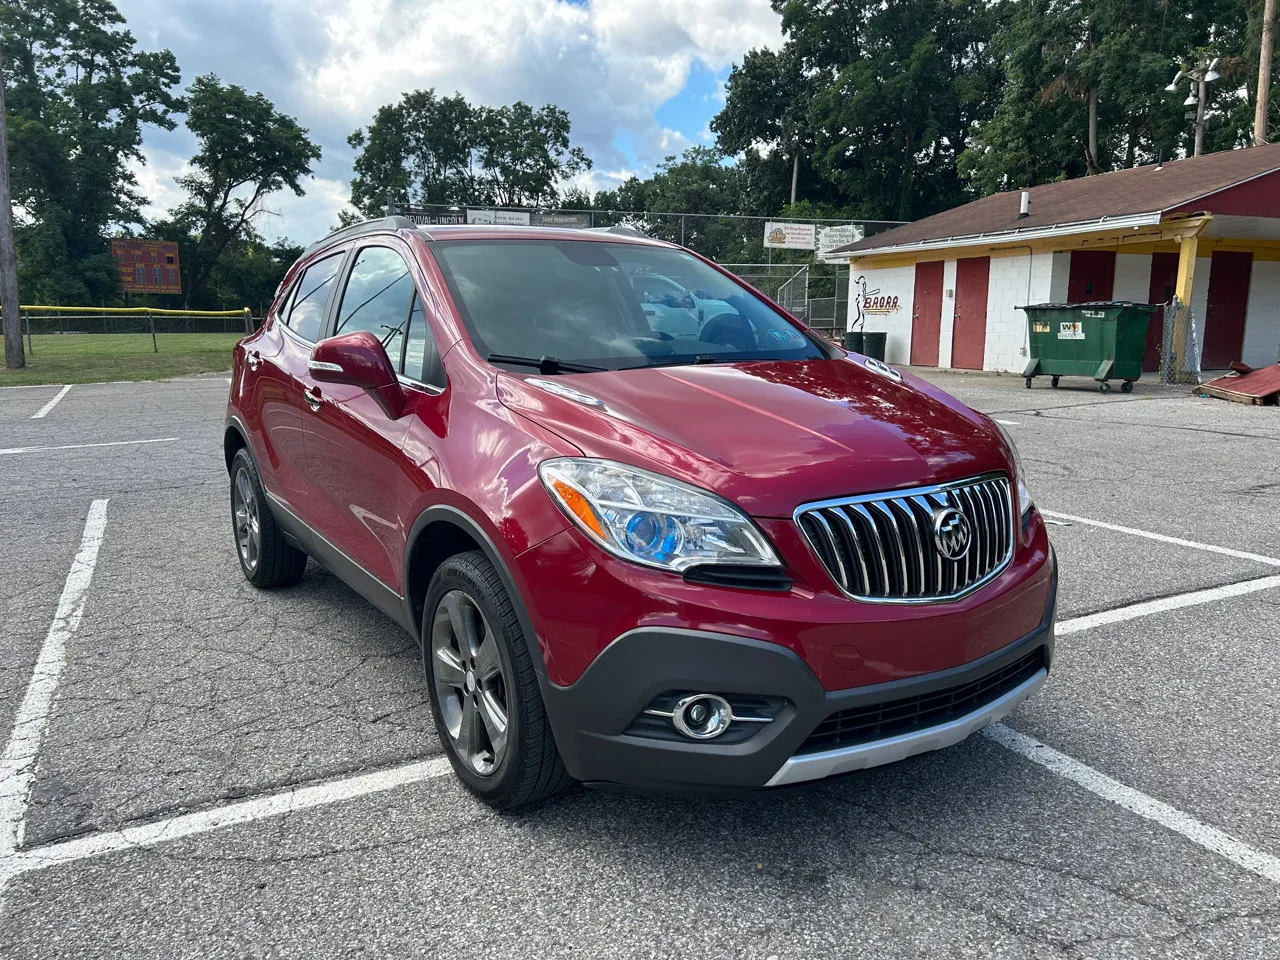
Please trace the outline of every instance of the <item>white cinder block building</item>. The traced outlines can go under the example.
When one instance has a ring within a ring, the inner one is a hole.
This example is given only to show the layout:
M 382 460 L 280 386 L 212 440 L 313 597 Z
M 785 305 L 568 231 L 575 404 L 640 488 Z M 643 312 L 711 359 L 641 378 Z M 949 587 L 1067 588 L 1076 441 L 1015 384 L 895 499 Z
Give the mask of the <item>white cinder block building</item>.
M 843 249 L 851 256 L 849 328 L 888 332 L 886 357 L 891 363 L 1021 372 L 1027 361 L 1026 315 L 1018 307 L 1026 304 L 1123 300 L 1163 304 L 1175 296 L 1192 307 L 1203 369 L 1220 369 L 1239 359 L 1255 367 L 1280 359 L 1280 144 L 1272 144 L 1038 186 L 1024 192 L 1005 192 L 864 239 Z M 1144 369 L 1158 369 L 1161 323 L 1149 325 Z

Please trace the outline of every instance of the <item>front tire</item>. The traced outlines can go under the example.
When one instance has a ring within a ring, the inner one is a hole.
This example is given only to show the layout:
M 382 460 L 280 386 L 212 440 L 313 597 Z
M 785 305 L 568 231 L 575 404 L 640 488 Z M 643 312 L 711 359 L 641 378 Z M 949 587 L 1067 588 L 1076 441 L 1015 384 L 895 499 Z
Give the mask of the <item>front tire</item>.
M 456 774 L 475 795 L 495 809 L 508 810 L 553 796 L 572 783 L 561 761 L 539 691 L 537 678 L 518 617 L 497 573 L 484 554 L 476 550 L 446 559 L 433 576 L 425 601 L 421 636 L 425 672 L 437 731 Z
M 230 471 L 231 481 L 230 495 L 232 520 L 238 559 L 245 578 L 257 588 L 271 588 L 292 585 L 302 579 L 308 555 L 289 544 L 285 539 L 270 510 L 255 463 L 247 449 L 241 448 L 233 458 Z

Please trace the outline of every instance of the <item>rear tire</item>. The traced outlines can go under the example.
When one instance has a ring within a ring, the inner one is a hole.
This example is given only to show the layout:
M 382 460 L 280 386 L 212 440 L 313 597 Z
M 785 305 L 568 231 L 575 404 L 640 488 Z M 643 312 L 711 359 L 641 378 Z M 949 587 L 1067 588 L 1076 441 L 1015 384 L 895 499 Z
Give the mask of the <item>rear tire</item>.
M 246 579 L 256 587 L 264 589 L 292 585 L 302 579 L 308 555 L 288 543 L 273 517 L 254 461 L 246 448 L 241 448 L 233 458 L 230 471 L 231 518 L 239 563 Z
M 498 810 L 509 810 L 551 797 L 573 783 L 562 763 L 544 707 L 531 657 L 515 610 L 499 576 L 483 552 L 473 551 L 447 558 L 433 575 L 424 605 L 421 639 L 424 666 L 437 732 L 458 778 L 480 799 Z

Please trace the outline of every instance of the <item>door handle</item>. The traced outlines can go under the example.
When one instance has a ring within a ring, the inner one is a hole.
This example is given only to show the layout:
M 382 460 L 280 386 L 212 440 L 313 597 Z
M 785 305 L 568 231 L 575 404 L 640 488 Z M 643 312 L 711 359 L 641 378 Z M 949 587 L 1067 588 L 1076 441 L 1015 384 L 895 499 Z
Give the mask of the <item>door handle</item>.
M 304 393 L 304 397 L 313 412 L 318 412 L 322 406 L 323 400 L 322 396 L 317 388 L 308 388 Z
M 262 360 L 258 351 L 251 351 L 246 354 L 246 364 L 251 371 L 256 371 L 261 366 Z

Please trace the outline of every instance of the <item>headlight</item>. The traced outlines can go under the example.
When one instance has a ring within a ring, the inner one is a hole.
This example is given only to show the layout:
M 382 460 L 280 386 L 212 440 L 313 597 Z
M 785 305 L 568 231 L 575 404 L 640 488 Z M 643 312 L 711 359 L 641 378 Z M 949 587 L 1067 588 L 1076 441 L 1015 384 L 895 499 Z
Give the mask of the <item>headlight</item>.
M 629 561 L 677 572 L 699 564 L 730 564 L 760 566 L 781 566 L 780 560 L 753 522 L 732 505 L 708 492 L 676 480 L 611 461 L 589 459 L 563 458 L 544 461 L 539 467 L 539 477 L 554 501 L 585 533 L 611 553 Z
M 1032 498 L 1026 483 L 1026 473 L 1017 447 L 1012 437 L 1005 427 L 996 423 L 997 428 L 1004 438 L 1009 448 L 1014 464 L 1015 472 L 1014 480 L 1017 492 L 1018 515 L 1023 517 L 1033 504 Z

